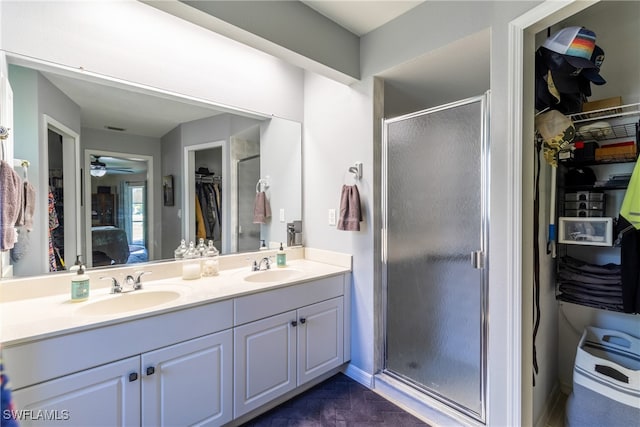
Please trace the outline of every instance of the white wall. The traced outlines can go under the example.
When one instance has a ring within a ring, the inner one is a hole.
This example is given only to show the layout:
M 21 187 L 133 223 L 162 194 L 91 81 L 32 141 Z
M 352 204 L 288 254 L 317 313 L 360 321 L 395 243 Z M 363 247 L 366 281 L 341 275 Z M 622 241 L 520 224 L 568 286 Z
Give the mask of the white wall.
M 310 72 L 305 74 L 305 94 L 303 138 L 303 180 L 304 184 L 303 205 L 304 225 L 304 245 L 353 254 L 352 323 L 352 363 L 361 370 L 369 374 L 373 374 L 374 332 L 373 296 L 374 291 L 373 276 L 373 184 L 374 170 L 372 144 L 373 135 L 371 102 L 373 86 L 372 78 L 349 87 Z M 360 232 L 338 230 L 335 226 L 328 226 L 328 209 L 335 209 L 338 213 L 342 184 L 354 184 L 353 175 L 347 171 L 357 161 L 363 162 L 363 178 L 358 182 L 363 218 Z
M 0 30 L 3 50 L 108 76 L 255 112 L 302 121 L 302 73 L 300 69 L 275 58 L 134 0 L 119 1 L 91 2 L 8 1 L 0 3 L 2 10 Z

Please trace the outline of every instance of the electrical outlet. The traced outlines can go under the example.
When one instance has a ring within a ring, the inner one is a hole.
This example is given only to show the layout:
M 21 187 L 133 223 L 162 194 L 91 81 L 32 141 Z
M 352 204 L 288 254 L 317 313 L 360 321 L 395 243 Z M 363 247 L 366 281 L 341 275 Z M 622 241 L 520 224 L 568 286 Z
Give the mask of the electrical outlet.
M 328 224 L 331 226 L 335 226 L 336 224 L 336 209 L 329 209 L 328 214 Z
M 285 222 L 285 211 L 282 207 L 279 212 L 279 218 L 280 222 Z

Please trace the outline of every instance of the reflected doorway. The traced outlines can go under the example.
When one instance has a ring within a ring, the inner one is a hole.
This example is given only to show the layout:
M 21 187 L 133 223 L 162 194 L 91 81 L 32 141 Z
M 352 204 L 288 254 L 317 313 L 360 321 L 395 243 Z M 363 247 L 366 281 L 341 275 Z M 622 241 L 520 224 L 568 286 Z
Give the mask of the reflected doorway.
M 151 166 L 152 158 L 148 156 L 120 153 L 91 151 L 87 150 L 85 156 L 87 183 L 85 190 L 85 200 L 89 200 L 85 217 L 87 222 L 85 239 L 86 249 L 86 262 L 88 266 L 105 266 L 145 262 L 152 258 L 150 246 L 152 229 L 148 226 L 151 222 L 152 192 L 147 190 L 153 186 Z
M 123 209 L 125 213 L 124 223 L 129 245 L 129 254 L 128 263 L 144 262 L 148 261 L 147 227 L 146 214 L 147 210 L 146 197 L 147 191 L 146 182 L 142 181 L 136 182 L 130 182 L 126 181 L 123 183 L 124 205 Z
M 80 185 L 78 177 L 79 163 L 79 135 L 63 124 L 44 114 L 44 119 L 47 133 L 46 150 L 47 173 L 42 178 L 46 179 L 47 185 L 40 188 L 48 188 L 49 192 L 44 192 L 39 196 L 47 199 L 48 214 L 43 216 L 48 244 L 46 249 L 47 253 L 45 257 L 47 265 L 45 270 L 50 272 L 66 270 L 74 261 L 81 245 L 79 220 L 80 216 L 79 198 L 80 192 Z M 28 258 L 21 259 L 22 265 L 16 262 L 16 270 L 21 270 L 26 266 L 31 269 L 33 262 Z

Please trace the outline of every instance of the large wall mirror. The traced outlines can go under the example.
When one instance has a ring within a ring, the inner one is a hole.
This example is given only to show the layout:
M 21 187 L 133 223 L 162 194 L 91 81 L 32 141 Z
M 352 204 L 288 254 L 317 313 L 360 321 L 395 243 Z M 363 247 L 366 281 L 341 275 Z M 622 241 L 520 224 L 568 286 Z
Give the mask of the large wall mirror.
M 302 220 L 301 179 L 301 123 L 250 112 L 239 111 L 125 82 L 7 54 L 10 81 L 14 98 L 14 156 L 30 160 L 29 179 L 36 188 L 37 198 L 33 230 L 21 232 L 17 248 L 11 253 L 14 276 L 28 276 L 67 270 L 79 254 L 90 268 L 98 268 L 171 259 L 180 241 L 212 240 L 222 254 L 259 250 L 262 242 L 270 247 L 287 241 L 287 224 Z M 265 218 L 256 214 L 255 202 L 263 197 L 268 201 L 271 215 Z

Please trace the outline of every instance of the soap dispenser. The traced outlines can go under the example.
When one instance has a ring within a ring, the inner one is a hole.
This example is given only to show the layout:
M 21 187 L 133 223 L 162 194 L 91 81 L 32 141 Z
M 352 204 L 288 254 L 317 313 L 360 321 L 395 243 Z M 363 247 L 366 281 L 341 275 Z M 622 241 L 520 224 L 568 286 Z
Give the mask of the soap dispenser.
M 71 280 L 71 302 L 79 302 L 87 300 L 89 296 L 90 286 L 90 280 L 89 276 L 85 273 L 85 269 L 84 265 L 80 265 L 77 271 L 77 274 L 74 274 Z
M 69 269 L 70 271 L 74 271 L 77 272 L 80 268 L 82 265 L 81 255 L 77 255 L 75 263 Z
M 281 241 L 279 249 L 276 255 L 276 257 L 277 267 L 281 268 L 286 267 L 286 254 L 284 251 L 282 242 Z

